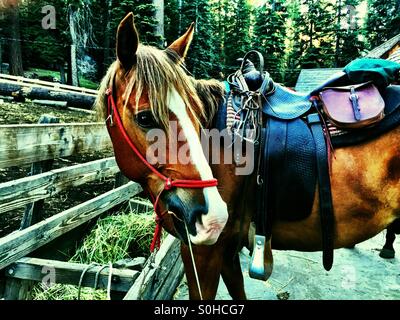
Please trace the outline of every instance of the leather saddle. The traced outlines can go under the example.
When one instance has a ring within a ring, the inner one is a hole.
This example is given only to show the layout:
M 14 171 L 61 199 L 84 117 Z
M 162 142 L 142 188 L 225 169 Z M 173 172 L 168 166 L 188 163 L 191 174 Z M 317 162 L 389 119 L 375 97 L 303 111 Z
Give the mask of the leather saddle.
M 266 115 L 279 119 L 285 120 L 289 120 L 297 118 L 309 111 L 311 107 L 310 96 L 306 93 L 299 93 L 273 82 L 268 72 L 262 70 L 264 64 L 262 55 L 256 51 L 250 51 L 242 61 L 242 66 L 236 73 L 229 76 L 228 79 L 229 84 L 232 89 L 232 107 L 237 113 L 240 109 L 243 101 L 243 96 L 239 93 L 247 89 L 253 92 L 257 92 L 261 95 L 262 105 L 262 112 Z M 254 65 L 247 57 L 252 53 L 256 54 L 260 60 L 260 70 L 257 70 Z

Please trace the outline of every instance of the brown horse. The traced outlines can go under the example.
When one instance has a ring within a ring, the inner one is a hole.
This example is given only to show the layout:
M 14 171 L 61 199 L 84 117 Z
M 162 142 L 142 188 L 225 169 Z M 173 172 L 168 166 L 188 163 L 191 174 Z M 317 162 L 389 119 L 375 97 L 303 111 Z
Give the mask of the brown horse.
M 116 159 L 121 170 L 127 177 L 140 183 L 154 201 L 159 217 L 158 221 L 167 231 L 183 240 L 181 250 L 191 299 L 214 299 L 221 275 L 231 296 L 236 299 L 245 299 L 243 279 L 238 253 L 243 246 L 250 246 L 249 235 L 250 224 L 257 200 L 255 195 L 256 175 L 240 176 L 235 174 L 236 164 L 224 163 L 224 155 L 232 151 L 220 145 L 219 163 L 209 165 L 202 150 L 199 137 L 201 128 L 210 128 L 217 109 L 224 96 L 224 84 L 214 80 L 196 80 L 186 73 L 182 64 L 193 36 L 193 26 L 180 38 L 174 42 L 164 51 L 139 44 L 139 36 L 133 21 L 133 15 L 129 14 L 119 25 L 117 36 L 117 59 L 102 82 L 97 107 L 107 124 L 114 147 Z M 335 150 L 331 171 L 331 184 L 335 218 L 334 248 L 347 247 L 370 238 L 380 232 L 400 216 L 400 126 L 370 142 Z M 286 249 L 305 251 L 317 251 L 322 249 L 318 197 L 316 195 L 311 215 L 300 222 L 276 221 L 272 230 L 273 248 Z M 149 133 L 153 130 L 166 133 L 166 139 L 161 141 L 159 153 L 149 152 L 154 146 L 154 139 L 149 141 Z M 188 245 L 188 237 L 193 244 L 194 261 L 197 268 L 200 287 L 199 291 Z M 178 139 L 169 139 L 175 134 Z M 218 180 L 217 188 L 214 178 Z

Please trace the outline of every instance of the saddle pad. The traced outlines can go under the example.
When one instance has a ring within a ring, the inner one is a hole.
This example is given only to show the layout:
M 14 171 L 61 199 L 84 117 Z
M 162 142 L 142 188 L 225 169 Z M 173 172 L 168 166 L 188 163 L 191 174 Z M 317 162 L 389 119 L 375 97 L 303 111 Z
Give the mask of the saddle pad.
M 331 140 L 334 147 L 342 147 L 354 145 L 374 139 L 400 125 L 400 85 L 391 85 L 381 92 L 385 105 L 385 118 L 374 126 L 348 131 L 336 136 L 332 136 Z
M 274 218 L 282 220 L 291 221 L 301 220 L 309 216 L 311 212 L 313 204 L 317 178 L 316 157 L 316 149 L 313 137 L 309 126 L 301 119 L 297 119 L 290 121 L 283 121 L 279 119 L 269 118 L 267 124 L 267 132 L 266 147 L 268 154 L 264 154 L 264 157 L 268 157 L 270 163 L 266 173 L 267 177 L 263 177 L 263 181 L 268 181 L 267 196 L 267 215 L 272 214 Z
M 291 90 L 287 88 L 275 83 L 275 90 L 272 94 L 267 96 L 263 104 L 263 112 L 268 115 L 277 119 L 290 120 L 297 118 L 301 116 L 311 109 L 311 103 L 309 100 L 309 94 L 299 93 Z

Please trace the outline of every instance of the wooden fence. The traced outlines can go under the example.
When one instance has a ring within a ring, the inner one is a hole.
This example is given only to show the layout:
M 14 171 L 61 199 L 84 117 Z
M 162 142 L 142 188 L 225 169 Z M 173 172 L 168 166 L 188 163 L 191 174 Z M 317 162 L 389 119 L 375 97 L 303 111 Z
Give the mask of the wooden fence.
M 26 207 L 20 229 L 0 239 L 0 299 L 27 299 L 33 283 L 42 281 L 46 274 L 42 271 L 52 269 L 55 273 L 55 282 L 60 283 L 78 285 L 84 272 L 85 274 L 81 286 L 94 287 L 96 281 L 99 289 L 107 287 L 109 269 L 100 270 L 98 266 L 91 268 L 87 265 L 42 258 L 35 253 L 40 248 L 51 248 L 50 244 L 54 244 L 56 240 L 120 204 L 129 200 L 142 191 L 138 184 L 121 179 L 114 189 L 43 220 L 43 201 L 63 191 L 94 181 L 121 175 L 113 157 L 88 162 L 57 169 L 51 168 L 54 159 L 97 152 L 112 147 L 104 123 L 81 123 L 63 124 L 57 123 L 57 119 L 49 119 L 45 117 L 37 125 L 8 125 L 0 126 L 0 169 L 31 164 L 31 175 L 29 176 L 0 184 L 0 215 L 17 208 Z M 178 240 L 169 236 L 163 243 L 153 262 L 142 264 L 143 270 L 117 269 L 113 268 L 111 288 L 112 292 L 121 292 L 119 298 L 130 299 L 170 299 L 183 275 L 183 267 L 180 257 Z

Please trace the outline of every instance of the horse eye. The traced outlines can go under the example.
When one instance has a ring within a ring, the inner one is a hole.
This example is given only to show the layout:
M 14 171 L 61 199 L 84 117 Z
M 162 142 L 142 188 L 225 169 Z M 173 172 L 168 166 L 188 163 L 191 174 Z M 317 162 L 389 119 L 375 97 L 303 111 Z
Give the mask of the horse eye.
M 157 120 L 155 120 L 151 111 L 143 111 L 141 112 L 140 112 L 136 115 L 135 120 L 138 124 L 140 127 L 148 129 L 149 128 L 159 127 L 156 121 Z

